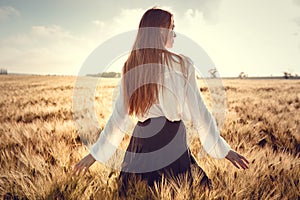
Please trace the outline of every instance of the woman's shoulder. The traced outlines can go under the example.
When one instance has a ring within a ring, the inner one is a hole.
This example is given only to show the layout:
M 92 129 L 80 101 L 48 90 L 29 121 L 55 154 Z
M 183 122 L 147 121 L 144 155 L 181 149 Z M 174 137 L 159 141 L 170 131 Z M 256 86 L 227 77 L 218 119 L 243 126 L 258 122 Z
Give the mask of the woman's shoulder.
M 191 58 L 183 54 L 179 54 L 171 51 L 168 51 L 171 56 L 172 66 L 175 64 L 176 67 L 179 63 L 180 65 L 180 66 L 184 68 L 184 74 L 188 75 L 188 74 L 192 73 L 194 64 Z
M 191 74 L 193 72 L 194 68 L 194 64 L 191 58 L 183 54 L 179 54 L 179 55 L 183 60 L 185 64 L 185 66 L 187 70 L 187 74 Z
M 190 65 L 190 64 L 193 65 L 193 63 L 192 59 L 187 56 L 183 54 L 179 54 L 175 52 L 171 51 L 168 51 L 171 55 L 174 61 L 178 62 L 179 64 L 181 59 L 186 63 Z
M 193 62 L 191 58 L 183 54 L 178 54 L 178 56 L 180 56 L 187 64 L 192 65 L 193 65 Z

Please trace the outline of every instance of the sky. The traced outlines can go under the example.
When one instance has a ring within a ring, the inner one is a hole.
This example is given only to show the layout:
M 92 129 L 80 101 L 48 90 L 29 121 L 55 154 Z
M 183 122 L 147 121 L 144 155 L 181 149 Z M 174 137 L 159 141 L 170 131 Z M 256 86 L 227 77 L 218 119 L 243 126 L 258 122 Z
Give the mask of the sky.
M 300 0 L 200 0 L 172 1 L 164 0 L 156 1 L 126 0 L 120 1 L 112 0 L 108 1 L 96 0 L 53 0 L 49 1 L 33 0 L 22 1 L 18 0 L 0 0 L 0 68 L 5 68 L 11 73 L 49 74 L 66 75 L 77 75 L 86 58 L 102 43 L 115 36 L 138 28 L 139 21 L 146 10 L 154 6 L 158 6 L 174 13 L 175 32 L 185 35 L 202 47 L 214 63 L 221 77 L 237 77 L 242 71 L 249 76 L 282 76 L 284 71 L 300 75 Z M 116 59 L 108 70 L 114 71 L 120 70 L 127 56 L 116 55 Z M 106 51 L 114 51 L 113 48 Z M 131 46 L 127 46 L 130 51 Z

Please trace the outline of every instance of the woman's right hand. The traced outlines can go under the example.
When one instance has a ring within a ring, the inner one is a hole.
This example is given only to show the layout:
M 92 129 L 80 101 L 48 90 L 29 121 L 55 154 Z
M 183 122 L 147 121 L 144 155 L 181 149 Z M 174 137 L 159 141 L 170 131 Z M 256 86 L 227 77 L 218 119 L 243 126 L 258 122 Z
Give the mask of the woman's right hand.
M 96 161 L 94 157 L 90 154 L 89 154 L 86 156 L 75 165 L 73 172 L 74 175 L 80 175 L 82 171 L 84 172 L 83 175 L 86 174 L 86 173 L 91 165 Z
M 244 169 L 248 169 L 248 167 L 249 161 L 243 156 L 232 150 L 231 149 L 225 158 L 229 160 L 233 165 L 239 169 L 240 169 L 241 166 Z

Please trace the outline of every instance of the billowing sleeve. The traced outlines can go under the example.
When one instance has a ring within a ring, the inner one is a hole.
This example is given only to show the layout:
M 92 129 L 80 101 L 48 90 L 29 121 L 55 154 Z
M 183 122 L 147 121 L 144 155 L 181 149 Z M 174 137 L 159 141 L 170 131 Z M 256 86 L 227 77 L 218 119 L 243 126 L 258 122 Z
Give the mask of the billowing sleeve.
M 98 161 L 102 163 L 106 162 L 113 156 L 126 133 L 126 130 L 131 121 L 128 114 L 127 109 L 125 108 L 122 85 L 121 83 L 120 90 L 120 91 L 115 103 L 113 111 L 110 117 L 96 142 L 91 146 L 90 150 L 90 154 Z
M 186 100 L 191 117 L 192 123 L 198 134 L 202 145 L 205 151 L 212 157 L 220 159 L 226 157 L 226 156 L 231 148 L 230 147 L 220 134 L 214 118 L 211 113 L 208 109 L 202 97 L 198 86 L 197 85 L 195 74 L 195 69 L 193 64 L 191 60 L 187 58 L 188 60 L 188 78 L 186 88 Z

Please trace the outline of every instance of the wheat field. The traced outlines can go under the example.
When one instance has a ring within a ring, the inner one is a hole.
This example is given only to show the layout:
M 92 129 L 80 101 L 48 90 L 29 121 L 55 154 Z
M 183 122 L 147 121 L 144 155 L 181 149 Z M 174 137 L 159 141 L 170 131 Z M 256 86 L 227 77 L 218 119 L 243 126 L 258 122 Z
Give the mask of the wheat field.
M 75 126 L 72 105 L 72 96 L 76 77 L 66 76 L 38 76 L 4 75 L 0 78 L 0 106 L 1 110 L 0 121 L 0 196 L 4 199 L 117 199 L 117 183 L 118 171 L 106 167 L 96 162 L 85 176 L 72 176 L 72 170 L 75 164 L 88 153 L 79 136 Z M 175 188 L 175 199 L 300 199 L 300 191 L 300 80 L 272 79 L 268 80 L 232 79 L 224 79 L 223 83 L 226 90 L 226 118 L 221 130 L 221 134 L 233 149 L 245 156 L 250 162 L 248 170 L 240 170 L 236 168 L 226 159 L 217 160 L 205 155 L 201 156 L 201 146 L 198 139 L 192 141 L 191 149 L 200 164 L 212 181 L 213 190 L 209 191 L 202 189 L 198 184 L 200 175 L 195 171 L 195 181 L 192 188 L 188 188 L 184 183 L 179 187 Z M 112 104 L 112 94 L 117 83 L 118 79 L 107 79 L 102 81 L 101 95 L 95 94 L 95 106 L 100 127 L 103 128 L 110 115 Z M 132 189 L 128 191 L 129 199 L 171 199 L 170 186 L 163 182 L 152 189 L 147 188 L 143 182 L 133 184 Z M 209 101 L 209 91 L 204 87 L 200 89 L 205 98 Z M 124 137 L 124 147 L 128 141 L 128 137 Z M 187 125 L 187 131 L 194 131 Z

